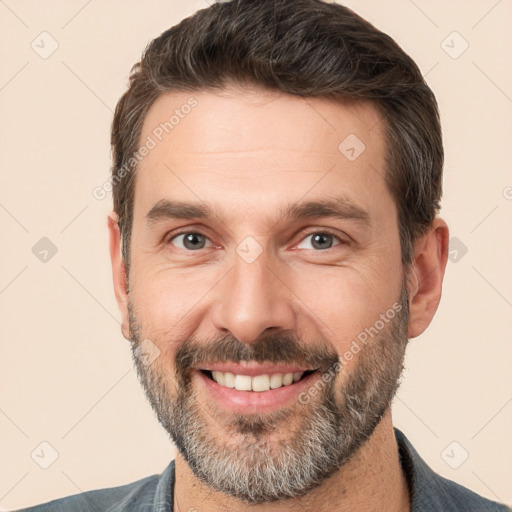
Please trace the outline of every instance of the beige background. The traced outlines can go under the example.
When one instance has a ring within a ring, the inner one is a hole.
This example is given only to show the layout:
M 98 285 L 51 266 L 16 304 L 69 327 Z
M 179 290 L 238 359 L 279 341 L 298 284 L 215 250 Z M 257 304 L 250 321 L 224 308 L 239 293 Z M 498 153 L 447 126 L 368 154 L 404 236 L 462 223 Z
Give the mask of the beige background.
M 132 369 L 128 343 L 121 336 L 112 285 L 107 247 L 106 217 L 111 205 L 109 196 L 101 202 L 93 198 L 92 189 L 107 180 L 109 165 L 109 129 L 114 105 L 126 86 L 129 69 L 149 40 L 207 3 L 203 0 L 102 1 L 30 1 L 0 0 L 0 33 L 2 52 L 0 67 L 1 142 L 0 220 L 2 231 L 0 262 L 1 355 L 0 364 L 0 510 L 8 510 L 99 487 L 117 486 L 163 470 L 173 456 L 174 450 L 146 402 Z M 405 380 L 394 403 L 395 424 L 405 432 L 428 463 L 438 472 L 491 498 L 511 503 L 512 437 L 511 335 L 512 281 L 512 241 L 510 233 L 512 187 L 510 138 L 512 121 L 512 75 L 510 61 L 512 6 L 511 0 L 391 1 L 350 0 L 345 3 L 395 38 L 417 62 L 437 96 L 442 114 L 446 150 L 444 216 L 451 226 L 451 234 L 467 247 L 467 253 L 449 262 L 440 310 L 428 331 L 410 344 Z M 42 237 L 48 237 L 59 251 L 44 264 L 31 251 Z M 38 34 L 46 30 L 60 47 L 45 60 L 31 48 L 31 41 L 40 52 L 51 48 L 51 40 Z M 38 447 L 45 440 L 60 454 L 47 470 L 35 463 L 49 462 L 52 449 Z M 452 31 L 457 31 L 470 46 L 458 59 L 452 58 L 465 42 Z M 449 466 L 460 463 L 466 450 L 469 456 L 456 470 Z

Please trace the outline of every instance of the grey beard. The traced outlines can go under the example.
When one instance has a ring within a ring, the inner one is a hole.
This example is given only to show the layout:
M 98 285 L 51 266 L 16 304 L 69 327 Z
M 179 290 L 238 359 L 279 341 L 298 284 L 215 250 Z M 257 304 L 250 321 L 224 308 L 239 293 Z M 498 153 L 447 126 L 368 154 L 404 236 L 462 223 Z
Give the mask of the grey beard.
M 135 365 L 145 392 L 160 421 L 197 478 L 214 489 L 249 504 L 257 504 L 304 496 L 345 464 L 369 439 L 390 405 L 398 388 L 407 341 L 408 309 L 407 290 L 403 288 L 401 298 L 402 310 L 359 352 L 359 357 L 344 386 L 336 385 L 336 377 L 322 384 L 316 397 L 306 404 L 298 403 L 287 409 L 264 415 L 237 415 L 229 418 L 212 409 L 211 404 L 202 404 L 192 388 L 184 370 L 177 370 L 175 375 L 158 360 L 148 367 L 134 354 L 142 338 L 132 307 L 129 309 Z M 212 434 L 209 423 L 219 423 L 225 433 L 221 438 Z M 176 391 L 173 397 L 168 385 L 169 380 L 176 378 Z M 284 433 L 285 437 L 276 441 L 269 438 L 272 433 Z M 292 432 L 286 418 L 294 419 L 296 426 Z

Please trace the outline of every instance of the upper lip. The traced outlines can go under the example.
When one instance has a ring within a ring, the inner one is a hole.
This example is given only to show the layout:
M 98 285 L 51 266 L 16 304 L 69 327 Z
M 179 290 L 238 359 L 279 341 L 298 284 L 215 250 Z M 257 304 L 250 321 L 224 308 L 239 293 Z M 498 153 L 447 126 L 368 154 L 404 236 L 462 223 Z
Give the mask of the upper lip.
M 254 376 L 268 374 L 268 375 L 279 373 L 283 374 L 309 371 L 315 369 L 300 366 L 266 363 L 260 364 L 262 363 L 248 362 L 244 361 L 239 363 L 232 362 L 206 363 L 197 366 L 197 370 L 219 371 L 224 373 L 228 372 L 239 375 Z

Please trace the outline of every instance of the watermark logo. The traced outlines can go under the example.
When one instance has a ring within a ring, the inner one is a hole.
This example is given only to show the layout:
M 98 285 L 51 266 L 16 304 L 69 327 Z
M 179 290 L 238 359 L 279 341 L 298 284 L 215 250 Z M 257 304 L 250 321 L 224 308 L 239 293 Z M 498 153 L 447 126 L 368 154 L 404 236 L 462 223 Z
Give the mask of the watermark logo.
M 262 246 L 251 236 L 247 236 L 236 248 L 236 252 L 244 261 L 248 263 L 252 263 L 262 254 L 263 250 Z
M 448 257 L 452 263 L 457 263 L 468 253 L 468 248 L 460 239 L 456 237 L 452 237 L 449 242 L 449 253 Z
M 350 134 L 339 144 L 338 149 L 349 161 L 354 161 L 365 151 L 366 147 L 364 143 L 354 134 Z
M 446 463 L 449 466 L 453 469 L 457 469 L 469 458 L 469 454 L 465 448 L 461 444 L 456 441 L 452 441 L 441 453 L 441 457 Z
M 57 451 L 49 442 L 43 441 L 31 452 L 31 457 L 36 464 L 40 467 L 45 470 L 49 468 L 58 458 L 59 454 Z
M 137 347 L 135 350 L 135 356 L 145 367 L 149 367 L 160 355 L 161 352 L 157 345 L 149 339 L 144 339 Z
M 59 45 L 57 41 L 49 32 L 43 31 L 31 42 L 31 47 L 33 51 L 39 55 L 39 57 L 46 60 L 58 49 Z
M 55 255 L 58 251 L 57 247 L 48 237 L 42 237 L 32 248 L 32 253 L 43 263 L 48 263 Z
M 457 59 L 469 48 L 469 43 L 465 40 L 461 34 L 456 31 L 452 31 L 441 43 L 441 48 L 453 59 Z

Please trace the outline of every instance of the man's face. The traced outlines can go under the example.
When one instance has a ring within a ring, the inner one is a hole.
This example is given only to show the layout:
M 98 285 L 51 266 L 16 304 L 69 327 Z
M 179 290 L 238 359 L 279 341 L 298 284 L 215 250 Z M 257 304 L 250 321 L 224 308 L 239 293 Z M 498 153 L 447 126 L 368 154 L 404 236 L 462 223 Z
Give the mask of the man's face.
M 344 464 L 371 434 L 389 405 L 399 379 L 407 336 L 408 309 L 401 257 L 396 206 L 384 182 L 385 145 L 381 118 L 370 104 L 341 104 L 322 99 L 307 99 L 254 90 L 168 94 L 157 100 L 146 116 L 140 144 L 151 138 L 158 142 L 141 163 L 136 177 L 129 285 L 129 328 L 135 356 L 146 350 L 150 357 L 136 359 L 137 367 L 150 401 L 194 473 L 206 484 L 246 501 L 256 503 L 304 494 Z M 180 117 L 168 134 L 157 129 L 179 109 Z M 182 108 L 192 96 L 198 101 L 194 109 Z

